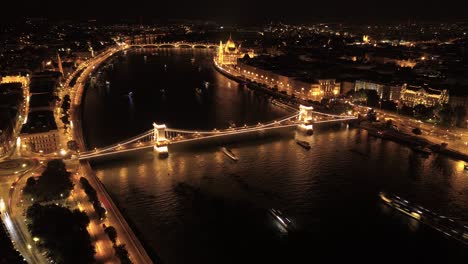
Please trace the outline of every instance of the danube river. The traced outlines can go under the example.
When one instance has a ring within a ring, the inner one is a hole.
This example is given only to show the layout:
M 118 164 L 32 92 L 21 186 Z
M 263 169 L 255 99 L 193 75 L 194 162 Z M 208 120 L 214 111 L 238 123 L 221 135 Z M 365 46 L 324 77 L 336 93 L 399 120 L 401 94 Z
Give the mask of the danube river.
M 464 163 L 436 155 L 424 158 L 405 146 L 368 136 L 367 131 L 340 127 L 316 128 L 314 135 L 308 137 L 292 132 L 279 136 L 232 143 L 228 145 L 239 158 L 239 162 L 233 162 L 214 145 L 205 145 L 171 149 L 169 159 L 159 160 L 151 151 L 136 153 L 130 157 L 96 162 L 93 166 L 97 174 L 134 227 L 138 235 L 152 254 L 157 254 L 163 263 L 304 263 L 354 260 L 365 262 L 422 260 L 459 261 L 467 258 L 467 248 L 382 204 L 377 197 L 380 190 L 395 193 L 444 215 L 468 219 L 468 173 L 463 170 Z M 153 122 L 163 123 L 172 128 L 208 130 L 268 121 L 291 114 L 282 109 L 270 104 L 266 98 L 238 85 L 217 72 L 211 65 L 212 51 L 185 49 L 129 50 L 126 55 L 117 56 L 99 76 L 102 83 L 88 89 L 85 94 L 83 117 L 84 132 L 89 148 L 104 146 L 151 129 Z M 279 209 L 296 223 L 297 231 L 289 234 L 284 232 L 267 212 L 270 207 Z M 310 141 L 311 149 L 307 151 L 295 143 L 294 138 Z

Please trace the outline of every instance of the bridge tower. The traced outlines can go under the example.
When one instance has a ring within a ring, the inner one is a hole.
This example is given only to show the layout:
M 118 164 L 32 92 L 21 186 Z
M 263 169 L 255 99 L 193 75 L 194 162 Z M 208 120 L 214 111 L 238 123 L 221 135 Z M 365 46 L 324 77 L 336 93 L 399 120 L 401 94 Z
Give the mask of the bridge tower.
M 302 122 L 298 126 L 299 129 L 304 131 L 308 133 L 308 134 L 312 134 L 313 132 L 313 123 L 312 125 L 313 119 L 312 115 L 313 113 L 313 107 L 306 106 L 302 105 L 300 105 L 299 110 L 298 121 Z
M 159 157 L 161 158 L 165 158 L 169 155 L 167 146 L 169 142 L 165 135 L 166 126 L 164 124 L 160 125 L 153 123 L 153 135 L 154 147 L 154 151 L 157 152 Z

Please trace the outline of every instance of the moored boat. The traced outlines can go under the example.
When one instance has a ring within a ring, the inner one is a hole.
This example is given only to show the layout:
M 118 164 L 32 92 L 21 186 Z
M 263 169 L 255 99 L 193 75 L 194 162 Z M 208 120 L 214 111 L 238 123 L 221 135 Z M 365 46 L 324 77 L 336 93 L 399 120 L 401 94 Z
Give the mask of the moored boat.
M 236 161 L 239 159 L 237 157 L 229 148 L 223 147 L 222 148 L 223 153 L 233 160 Z
M 309 150 L 311 147 L 309 143 L 310 142 L 300 140 L 296 140 L 296 143 L 306 149 Z

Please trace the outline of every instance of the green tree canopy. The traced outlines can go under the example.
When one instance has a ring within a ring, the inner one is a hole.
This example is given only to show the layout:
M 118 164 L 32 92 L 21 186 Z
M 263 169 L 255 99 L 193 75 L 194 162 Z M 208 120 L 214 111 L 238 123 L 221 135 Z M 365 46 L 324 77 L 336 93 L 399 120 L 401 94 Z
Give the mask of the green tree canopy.
M 46 201 L 65 198 L 68 197 L 70 192 L 73 188 L 73 184 L 70 178 L 71 174 L 67 171 L 63 160 L 55 159 L 48 162 L 46 167 L 41 176 L 36 180 L 33 178 L 29 178 L 24 189 L 23 190 L 25 193 L 30 195 L 38 201 Z

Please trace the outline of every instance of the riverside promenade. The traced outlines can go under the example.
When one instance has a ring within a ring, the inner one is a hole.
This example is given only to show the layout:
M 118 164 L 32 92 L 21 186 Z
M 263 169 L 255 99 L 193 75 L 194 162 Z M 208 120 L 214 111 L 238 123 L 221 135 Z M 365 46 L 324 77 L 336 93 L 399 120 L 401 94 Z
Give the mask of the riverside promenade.
M 132 262 L 140 264 L 153 263 L 151 259 L 146 252 L 143 246 L 130 227 L 116 205 L 113 201 L 103 185 L 93 171 L 88 161 L 79 161 L 79 174 L 87 179 L 94 189 L 97 191 L 99 200 L 103 203 L 107 213 L 107 220 L 108 226 L 113 226 L 117 232 L 117 240 L 119 244 L 124 244 L 128 252 Z M 80 152 L 86 151 L 86 145 L 83 137 L 81 121 L 82 96 L 85 91 L 85 86 L 92 71 L 97 68 L 103 62 L 110 57 L 116 52 L 124 48 L 112 47 L 111 48 L 92 59 L 87 61 L 75 84 L 71 89 L 71 105 L 70 114 L 73 125 L 72 128 L 73 139 L 77 142 Z

